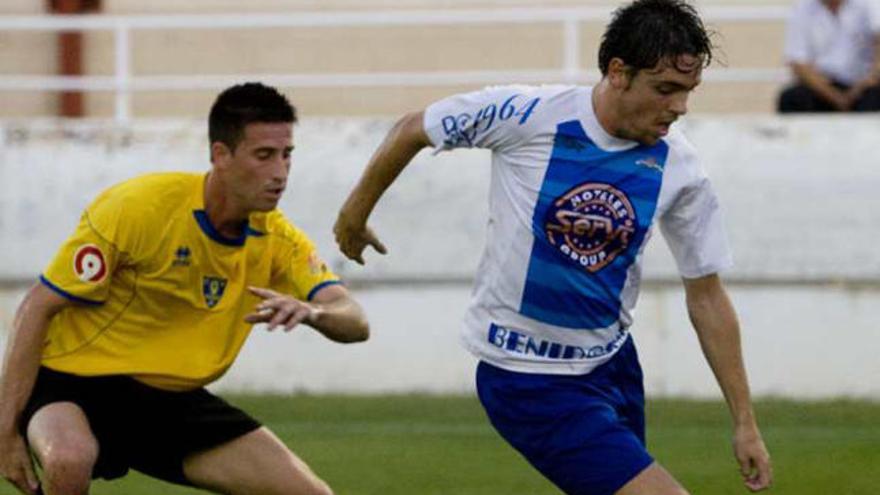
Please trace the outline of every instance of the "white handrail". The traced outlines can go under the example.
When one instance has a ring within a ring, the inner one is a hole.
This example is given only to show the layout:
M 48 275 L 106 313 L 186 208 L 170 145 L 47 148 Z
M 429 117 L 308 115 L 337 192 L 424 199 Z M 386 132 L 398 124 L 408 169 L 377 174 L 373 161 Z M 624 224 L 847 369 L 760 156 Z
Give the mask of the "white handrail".
M 591 21 L 607 21 L 614 7 L 587 7 L 583 8 L 523 8 L 454 10 L 309 12 L 305 13 L 164 15 L 98 15 L 0 16 L 0 31 L 82 31 L 113 30 L 115 42 L 115 67 L 113 76 L 32 76 L 7 74 L 0 77 L 0 91 L 115 91 L 115 118 L 123 122 L 130 118 L 130 93 L 142 91 L 221 89 L 234 82 L 257 79 L 287 87 L 346 87 L 413 86 L 456 84 L 495 84 L 507 82 L 589 82 L 598 80 L 599 72 L 579 67 L 581 23 Z M 131 73 L 131 31 L 159 29 L 204 29 L 302 27 L 521 24 L 526 23 L 563 23 L 563 66 L 555 70 L 399 72 L 322 74 L 276 74 L 165 76 L 136 76 Z M 720 6 L 703 9 L 702 14 L 707 23 L 765 20 L 778 21 L 786 18 L 791 7 L 782 5 L 759 6 Z M 707 80 L 745 82 L 781 82 L 786 77 L 784 69 L 711 69 L 704 75 Z
M 259 80 L 270 84 L 288 87 L 319 88 L 324 87 L 428 86 L 462 84 L 536 83 L 569 81 L 583 83 L 597 81 L 600 77 L 598 70 L 579 70 L 573 78 L 563 69 L 556 70 L 465 71 L 407 72 L 355 73 L 291 74 L 204 75 L 194 76 L 140 76 L 125 82 L 113 76 L 6 76 L 0 77 L 0 91 L 19 91 L 36 88 L 52 91 L 115 91 L 126 89 L 135 92 L 170 90 L 176 91 L 221 89 L 231 84 L 245 80 Z M 708 69 L 703 76 L 704 80 L 718 82 L 779 82 L 787 73 L 786 69 Z
M 5 30 L 112 30 L 121 25 L 133 29 L 222 29 L 240 27 L 309 27 L 399 25 L 427 25 L 560 22 L 571 20 L 584 21 L 603 21 L 608 19 L 615 7 L 585 7 L 581 8 L 525 8 L 391 11 L 340 11 L 297 13 L 247 14 L 191 14 L 169 15 L 95 15 L 13 16 L 0 16 L 0 29 Z M 702 11 L 703 17 L 707 22 L 744 22 L 758 20 L 784 20 L 788 14 L 791 7 L 783 5 L 767 5 L 763 6 L 726 6 L 708 7 Z

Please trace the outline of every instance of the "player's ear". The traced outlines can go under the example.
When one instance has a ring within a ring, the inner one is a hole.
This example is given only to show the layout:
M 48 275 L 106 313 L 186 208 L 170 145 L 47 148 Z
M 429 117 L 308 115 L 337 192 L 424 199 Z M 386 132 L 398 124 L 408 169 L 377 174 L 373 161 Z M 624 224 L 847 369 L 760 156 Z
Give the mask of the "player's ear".
M 630 85 L 633 74 L 632 68 L 627 65 L 623 60 L 617 57 L 615 57 L 610 60 L 607 71 L 607 77 L 611 86 L 616 89 L 621 90 L 626 90 Z
M 210 160 L 213 165 L 223 167 L 232 159 L 232 152 L 226 144 L 220 141 L 216 141 L 211 144 L 210 151 Z

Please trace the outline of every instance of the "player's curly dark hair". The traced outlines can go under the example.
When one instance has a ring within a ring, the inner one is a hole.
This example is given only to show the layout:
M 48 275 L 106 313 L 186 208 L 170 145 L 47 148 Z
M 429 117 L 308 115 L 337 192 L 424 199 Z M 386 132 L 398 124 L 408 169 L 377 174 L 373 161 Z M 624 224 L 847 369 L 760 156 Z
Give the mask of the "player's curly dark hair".
M 209 138 L 211 143 L 221 142 L 228 146 L 233 151 L 244 136 L 244 130 L 247 124 L 258 122 L 267 123 L 297 123 L 297 113 L 295 107 L 279 92 L 274 88 L 258 82 L 250 82 L 233 86 L 220 93 L 212 106 L 209 116 Z
M 603 36 L 599 51 L 599 67 L 603 75 L 607 74 L 610 61 L 614 58 L 619 58 L 635 72 L 642 69 L 653 68 L 663 59 L 669 59 L 675 63 L 680 55 L 691 55 L 701 58 L 704 66 L 708 66 L 712 59 L 713 44 L 707 31 L 695 8 L 684 0 L 637 0 L 616 10 Z M 690 68 L 678 68 L 686 73 Z

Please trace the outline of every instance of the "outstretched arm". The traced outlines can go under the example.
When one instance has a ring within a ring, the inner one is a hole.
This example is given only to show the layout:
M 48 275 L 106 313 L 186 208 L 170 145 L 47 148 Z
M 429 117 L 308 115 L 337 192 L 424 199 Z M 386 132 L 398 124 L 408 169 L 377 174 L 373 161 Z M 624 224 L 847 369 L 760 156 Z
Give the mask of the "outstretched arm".
M 769 456 L 756 421 L 751 401 L 749 387 L 742 356 L 739 325 L 734 308 L 717 274 L 694 279 L 686 279 L 684 283 L 686 292 L 687 306 L 691 321 L 698 335 L 703 352 L 719 384 L 729 408 L 734 425 L 734 452 L 746 485 L 751 491 L 761 491 L 772 484 L 772 471 Z
M 0 475 L 12 483 L 23 493 L 36 493 L 39 486 L 34 471 L 26 441 L 19 432 L 18 424 L 22 413 L 31 394 L 37 375 L 50 318 L 70 302 L 66 299 L 55 293 L 41 283 L 30 289 L 18 309 L 9 335 L 0 381 Z
M 279 326 L 288 331 L 300 323 L 304 323 L 316 329 L 329 339 L 337 342 L 346 343 L 365 341 L 369 336 L 369 325 L 361 307 L 350 295 L 347 289 L 341 285 L 329 285 L 320 289 L 309 302 L 301 301 L 291 296 L 268 289 L 249 287 L 249 291 L 262 299 L 253 312 L 244 319 L 249 323 L 267 323 L 270 331 Z
M 423 124 L 423 112 L 413 112 L 402 117 L 394 126 L 371 158 L 358 183 L 341 208 L 333 230 L 340 249 L 345 256 L 363 265 L 363 251 L 368 244 L 382 254 L 386 254 L 386 249 L 367 225 L 367 220 L 374 207 L 384 192 L 393 182 L 404 168 L 421 149 L 431 145 Z

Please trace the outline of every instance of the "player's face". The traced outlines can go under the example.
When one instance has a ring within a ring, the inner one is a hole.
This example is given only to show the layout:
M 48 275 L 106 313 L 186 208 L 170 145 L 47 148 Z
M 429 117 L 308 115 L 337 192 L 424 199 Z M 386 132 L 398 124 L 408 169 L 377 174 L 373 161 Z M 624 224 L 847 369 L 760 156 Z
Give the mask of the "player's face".
M 618 93 L 616 136 L 651 145 L 668 134 L 671 124 L 681 116 L 687 113 L 687 101 L 690 93 L 701 83 L 702 59 L 689 55 L 683 55 L 674 60 L 670 59 L 661 60 L 654 68 L 639 70 L 633 76 L 624 70 L 622 76 L 623 82 Z
M 229 163 L 226 169 L 230 193 L 235 197 L 236 203 L 248 211 L 270 211 L 276 207 L 286 187 L 293 147 L 292 123 L 251 123 L 246 126 L 243 137 L 229 157 Z

